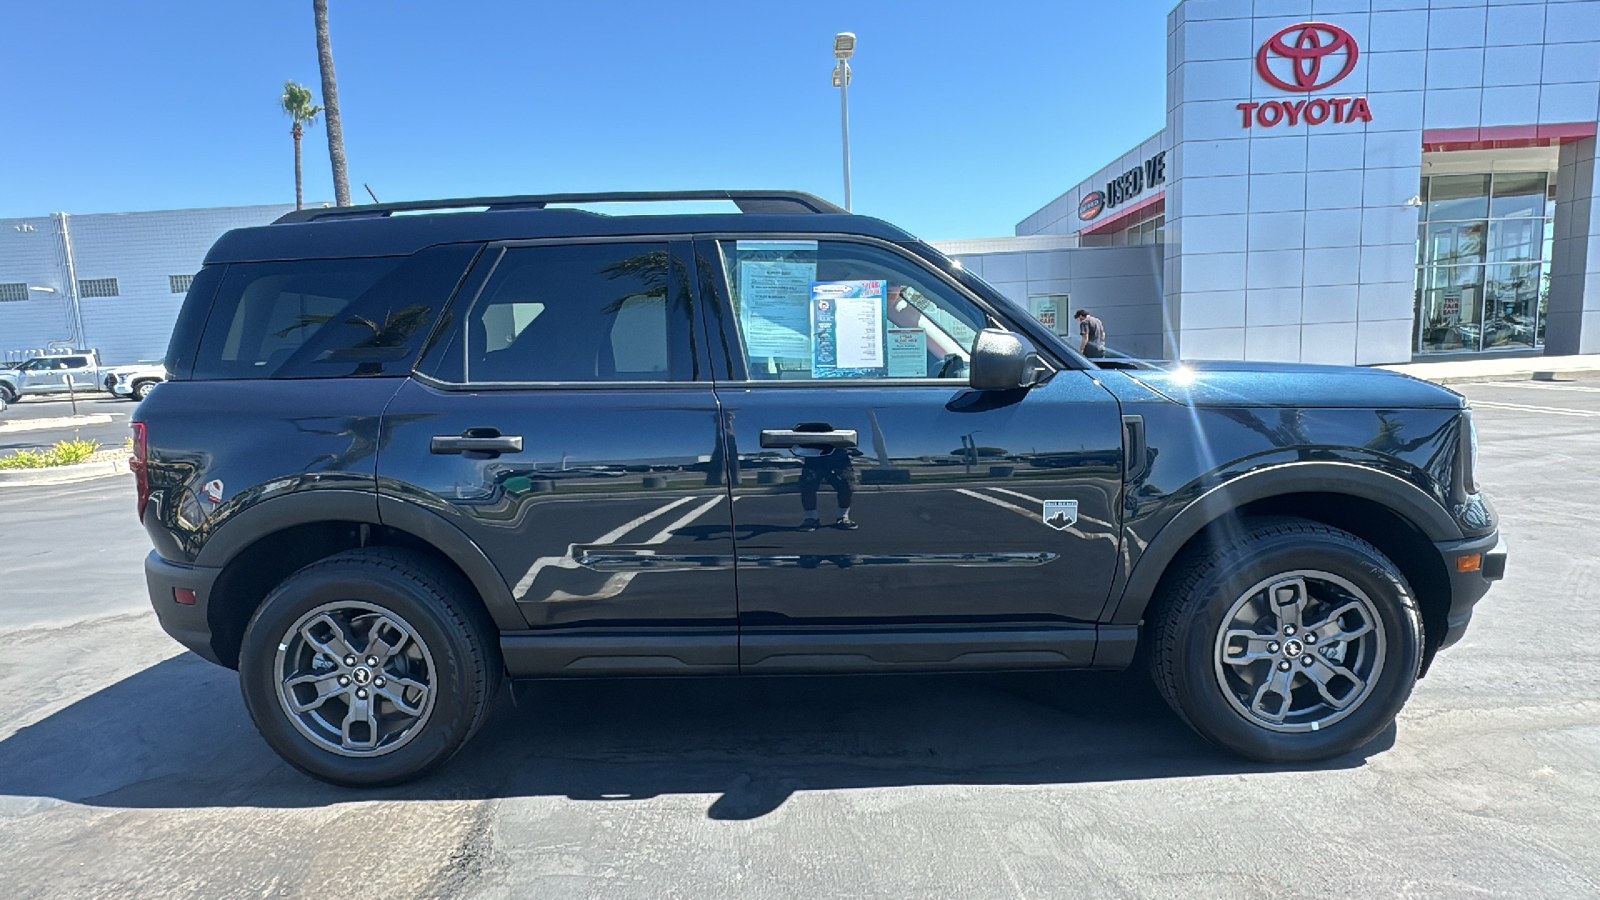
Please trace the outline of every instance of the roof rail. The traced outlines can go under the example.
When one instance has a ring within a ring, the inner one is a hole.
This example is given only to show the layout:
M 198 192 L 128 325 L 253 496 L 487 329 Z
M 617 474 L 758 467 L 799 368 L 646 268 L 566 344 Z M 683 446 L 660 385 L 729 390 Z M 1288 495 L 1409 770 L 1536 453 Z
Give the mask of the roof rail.
M 342 218 L 387 217 L 397 212 L 458 209 L 484 207 L 490 210 L 542 209 L 551 204 L 571 204 L 617 202 L 656 202 L 710 200 L 731 200 L 743 214 L 846 214 L 846 210 L 809 193 L 794 191 L 691 190 L 687 191 L 579 193 L 467 198 L 426 201 L 410 201 L 339 207 L 305 209 L 287 213 L 276 220 L 274 224 L 299 223 Z

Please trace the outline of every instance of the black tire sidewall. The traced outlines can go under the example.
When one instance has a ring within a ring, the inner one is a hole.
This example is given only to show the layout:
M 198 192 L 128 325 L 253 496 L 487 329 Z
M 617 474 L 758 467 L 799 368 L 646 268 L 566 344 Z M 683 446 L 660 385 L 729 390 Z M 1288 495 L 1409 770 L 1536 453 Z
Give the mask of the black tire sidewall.
M 1196 606 L 1177 646 L 1175 699 L 1194 728 L 1211 741 L 1257 760 L 1278 762 L 1309 761 L 1335 757 L 1367 745 L 1391 723 L 1410 695 L 1420 664 L 1421 627 L 1404 578 L 1377 550 L 1348 535 L 1288 533 L 1274 535 L 1253 546 L 1245 559 L 1214 567 L 1194 588 L 1206 600 Z M 1322 570 L 1349 580 L 1370 598 L 1384 626 L 1385 661 L 1376 685 L 1355 712 L 1315 732 L 1279 733 L 1248 722 L 1227 700 L 1217 680 L 1214 661 L 1215 641 L 1225 615 L 1238 597 L 1265 578 L 1300 569 Z
M 290 577 L 269 595 L 248 627 L 241 649 L 239 674 L 246 707 L 262 736 L 286 761 L 315 778 L 347 786 L 380 786 L 410 780 L 441 764 L 457 750 L 470 734 L 482 703 L 486 703 L 481 648 L 472 647 L 478 638 L 438 607 L 437 599 L 415 581 L 416 576 L 378 566 L 330 563 L 311 566 Z M 390 611 L 404 619 L 425 642 L 434 664 L 434 707 L 421 732 L 395 751 L 376 757 L 345 757 L 321 748 L 299 732 L 278 700 L 277 648 L 295 622 L 315 608 L 334 600 L 360 600 Z

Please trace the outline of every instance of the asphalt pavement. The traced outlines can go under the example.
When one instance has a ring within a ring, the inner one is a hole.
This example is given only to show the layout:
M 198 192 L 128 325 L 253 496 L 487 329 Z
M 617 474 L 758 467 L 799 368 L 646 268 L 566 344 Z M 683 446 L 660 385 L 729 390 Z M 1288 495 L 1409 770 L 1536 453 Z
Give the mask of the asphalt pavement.
M 1215 750 L 1190 733 L 1136 676 L 1103 674 L 536 683 L 503 693 L 491 723 L 438 775 L 376 793 L 329 788 L 281 764 L 257 735 L 239 701 L 236 676 L 186 653 L 162 634 L 146 604 L 140 562 L 149 544 L 133 516 L 130 477 L 0 492 L 0 886 L 0 897 L 658 897 L 1447 896 L 1563 897 L 1600 895 L 1600 705 L 1592 688 L 1600 657 L 1600 565 L 1586 527 L 1600 498 L 1600 379 L 1457 386 L 1474 400 L 1481 435 L 1482 471 L 1511 550 L 1508 579 L 1489 594 L 1462 643 L 1443 653 L 1391 730 L 1352 756 L 1310 767 L 1263 767 Z
M 91 393 L 77 397 L 77 414 L 84 416 L 109 416 L 110 421 L 37 430 L 18 431 L 0 430 L 0 456 L 6 456 L 19 449 L 41 449 L 61 440 L 76 438 L 97 441 L 105 449 L 122 446 L 130 434 L 130 416 L 137 404 L 130 400 L 115 398 L 105 393 Z M 72 404 L 65 395 L 48 395 L 43 397 L 27 397 L 10 404 L 7 409 L 0 413 L 0 426 L 36 419 L 66 418 L 73 415 Z

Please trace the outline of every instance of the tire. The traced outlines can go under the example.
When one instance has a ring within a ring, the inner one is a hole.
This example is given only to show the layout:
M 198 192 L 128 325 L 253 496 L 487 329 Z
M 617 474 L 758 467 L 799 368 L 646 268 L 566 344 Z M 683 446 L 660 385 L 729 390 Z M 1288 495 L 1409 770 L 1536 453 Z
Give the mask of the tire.
M 0 384 L 0 400 L 2 400 L 7 404 L 13 404 L 17 402 L 18 398 L 17 392 L 10 385 Z
M 302 568 L 278 585 L 255 613 L 243 637 L 239 670 L 244 703 L 263 738 L 285 761 L 317 779 L 348 787 L 376 787 L 409 781 L 436 768 L 458 751 L 483 723 L 504 674 L 494 627 L 473 598 L 471 587 L 455 572 L 424 554 L 388 548 L 349 550 Z
M 1155 684 L 1168 703 L 1198 734 L 1215 744 L 1255 760 L 1274 763 L 1315 761 L 1340 756 L 1366 745 L 1391 724 L 1413 689 L 1421 659 L 1422 625 L 1409 586 L 1392 562 L 1368 542 L 1340 530 L 1296 518 L 1244 522 L 1242 536 L 1230 534 L 1226 544 L 1211 543 L 1189 554 L 1171 575 L 1151 621 L 1150 663 Z
M 156 382 L 144 381 L 134 383 L 131 388 L 130 393 L 130 397 L 136 402 L 142 401 L 149 393 Z

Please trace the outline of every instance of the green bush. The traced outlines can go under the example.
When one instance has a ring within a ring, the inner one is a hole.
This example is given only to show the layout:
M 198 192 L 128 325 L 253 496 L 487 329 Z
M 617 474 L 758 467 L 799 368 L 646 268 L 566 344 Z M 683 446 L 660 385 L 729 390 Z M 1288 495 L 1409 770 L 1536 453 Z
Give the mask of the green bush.
M 68 465 L 82 463 L 99 450 L 101 445 L 97 442 L 78 439 L 59 441 L 51 448 L 50 452 L 55 459 L 54 465 Z
M 70 465 L 84 462 L 101 448 L 97 442 L 77 439 L 59 441 L 47 450 L 19 450 L 7 457 L 0 458 L 0 470 L 31 469 Z

